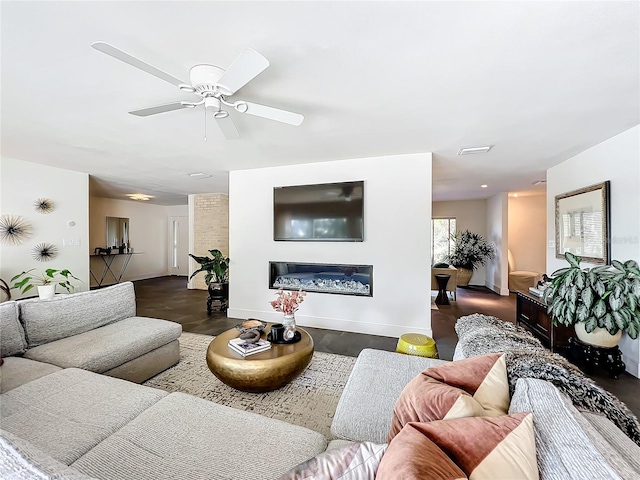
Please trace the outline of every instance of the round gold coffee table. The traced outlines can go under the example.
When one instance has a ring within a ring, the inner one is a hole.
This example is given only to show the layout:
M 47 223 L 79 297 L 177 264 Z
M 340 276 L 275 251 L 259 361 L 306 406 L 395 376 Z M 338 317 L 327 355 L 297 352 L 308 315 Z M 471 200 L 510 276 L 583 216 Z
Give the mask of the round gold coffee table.
M 241 391 L 256 393 L 271 391 L 286 385 L 303 372 L 311 360 L 314 348 L 313 338 L 302 328 L 296 327 L 302 337 L 299 342 L 291 344 L 272 344 L 271 349 L 255 354 L 244 357 L 231 349 L 228 345 L 228 340 L 238 337 L 239 333 L 235 328 L 218 335 L 210 344 L 207 350 L 207 364 L 212 373 L 225 384 Z M 261 338 L 265 338 L 272 324 L 268 324 Z

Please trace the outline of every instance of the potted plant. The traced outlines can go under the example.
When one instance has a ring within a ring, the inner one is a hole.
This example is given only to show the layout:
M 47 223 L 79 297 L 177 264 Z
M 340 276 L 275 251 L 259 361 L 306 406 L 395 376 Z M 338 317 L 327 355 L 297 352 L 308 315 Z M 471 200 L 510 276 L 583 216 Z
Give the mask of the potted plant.
M 190 280 L 197 274 L 201 272 L 206 272 L 204 280 L 207 285 L 209 296 L 207 300 L 207 312 L 211 314 L 211 305 L 213 301 L 219 301 L 221 306 L 221 311 L 226 310 L 228 303 L 229 289 L 228 280 L 229 258 L 224 256 L 219 249 L 208 250 L 212 257 L 205 257 L 189 254 L 201 267 L 190 275 Z
M 580 267 L 581 258 L 566 251 L 565 258 L 570 266 L 556 271 L 551 275 L 551 284 L 545 290 L 544 297 L 548 304 L 548 312 L 555 324 L 575 325 L 576 336 L 584 343 L 610 348 L 618 344 L 623 331 L 635 340 L 640 332 L 640 269 L 636 261 L 630 260 L 623 263 L 614 259 L 611 265 L 598 266 L 584 269 Z
M 76 289 L 71 280 L 80 280 L 67 269 L 60 270 L 54 269 L 46 269 L 38 275 L 31 274 L 36 268 L 19 273 L 10 279 L 11 289 L 18 289 L 24 294 L 37 286 L 40 299 L 47 299 L 52 298 L 55 294 L 56 286 L 59 285 L 70 293 Z
M 466 286 L 470 280 L 474 270 L 480 266 L 485 264 L 488 259 L 493 259 L 495 252 L 495 246 L 489 242 L 480 234 L 466 230 L 457 232 L 451 237 L 455 242 L 452 253 L 447 258 L 449 263 L 458 269 L 457 280 L 458 286 Z

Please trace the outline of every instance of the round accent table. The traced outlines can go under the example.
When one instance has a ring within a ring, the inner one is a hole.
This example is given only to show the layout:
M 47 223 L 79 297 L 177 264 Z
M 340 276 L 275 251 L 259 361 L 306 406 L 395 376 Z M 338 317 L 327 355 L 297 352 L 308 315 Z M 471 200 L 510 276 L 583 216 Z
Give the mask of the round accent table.
M 314 345 L 313 339 L 304 329 L 297 327 L 301 335 L 301 341 L 291 344 L 272 344 L 270 349 L 262 352 L 244 357 L 230 348 L 227 341 L 240 335 L 236 328 L 224 332 L 213 339 L 208 348 L 206 357 L 208 366 L 212 373 L 225 384 L 241 391 L 256 393 L 271 391 L 282 387 L 290 382 L 302 373 L 308 365 L 313 355 Z M 272 324 L 269 322 L 262 336 L 263 340 L 270 329 Z

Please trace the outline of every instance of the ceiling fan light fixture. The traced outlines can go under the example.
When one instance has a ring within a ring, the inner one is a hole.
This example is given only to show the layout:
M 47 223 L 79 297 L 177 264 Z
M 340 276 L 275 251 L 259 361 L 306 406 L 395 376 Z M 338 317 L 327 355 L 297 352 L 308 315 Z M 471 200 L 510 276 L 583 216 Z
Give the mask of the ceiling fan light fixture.
M 475 154 L 486 153 L 490 151 L 492 149 L 493 145 L 488 145 L 486 146 L 464 147 L 460 148 L 457 154 L 458 155 L 464 155 Z

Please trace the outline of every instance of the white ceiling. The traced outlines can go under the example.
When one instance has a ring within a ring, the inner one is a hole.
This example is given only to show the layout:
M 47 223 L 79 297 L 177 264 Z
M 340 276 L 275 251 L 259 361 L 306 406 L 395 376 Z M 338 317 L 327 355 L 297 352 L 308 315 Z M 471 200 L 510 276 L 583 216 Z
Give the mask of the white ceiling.
M 186 204 L 186 193 L 227 192 L 228 170 L 418 152 L 434 152 L 434 200 L 486 198 L 498 192 L 532 190 L 532 182 L 544 178 L 547 168 L 640 123 L 639 2 L 75 2 L 1 2 L 1 155 L 92 174 L 92 194 L 117 198 L 132 192 L 155 195 L 155 204 Z M 194 98 L 173 86 L 91 48 L 92 41 L 105 41 L 187 82 L 189 67 L 202 62 L 227 67 L 245 46 L 253 47 L 268 59 L 272 65 L 233 97 L 295 111 L 306 115 L 300 128 L 231 112 L 242 138 L 226 141 L 210 119 L 207 142 L 203 141 L 204 114 L 201 109 L 175 111 L 144 118 L 129 115 L 129 110 Z M 456 156 L 460 146 L 496 145 L 487 155 Z M 193 180 L 187 173 L 210 172 L 211 178 Z

